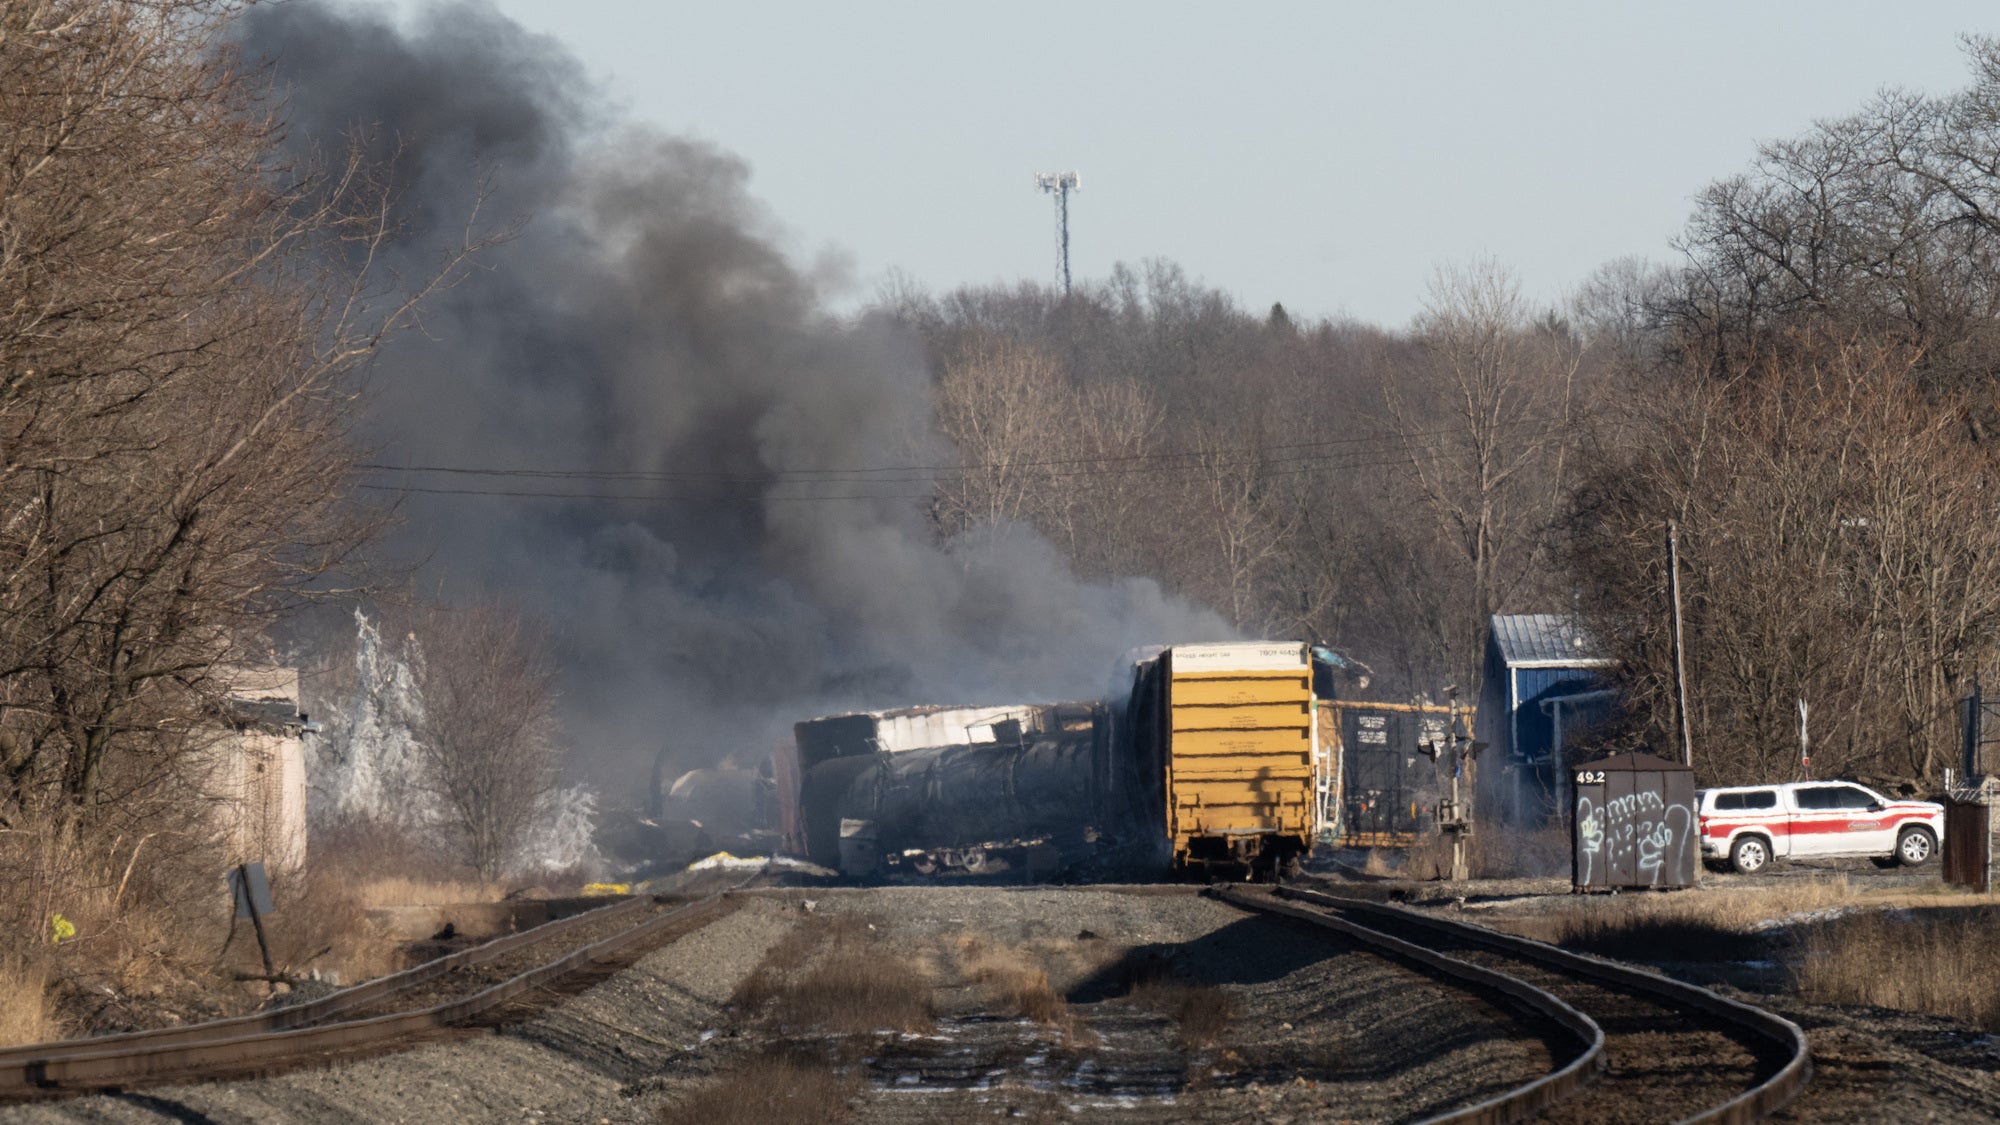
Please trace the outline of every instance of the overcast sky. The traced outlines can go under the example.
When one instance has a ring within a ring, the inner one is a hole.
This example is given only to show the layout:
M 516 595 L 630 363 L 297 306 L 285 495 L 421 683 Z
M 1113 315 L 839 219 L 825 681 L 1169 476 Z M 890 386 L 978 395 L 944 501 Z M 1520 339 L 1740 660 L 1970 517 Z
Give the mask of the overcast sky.
M 1073 273 L 1102 279 L 1115 262 L 1164 257 L 1257 310 L 1279 299 L 1297 313 L 1403 324 L 1418 309 L 1435 266 L 1489 255 L 1512 268 L 1535 298 L 1552 301 L 1604 261 L 1631 254 L 1663 259 L 1704 183 L 1745 167 L 1758 141 L 1795 135 L 1817 118 L 1847 114 L 1885 85 L 1943 93 L 1968 82 L 1958 34 L 2000 31 L 1993 3 L 1717 3 L 1301 4 L 1091 3 L 661 3 L 636 0 L 496 0 L 502 12 L 565 43 L 636 120 L 715 142 L 741 156 L 801 263 L 836 256 L 855 279 L 842 303 L 865 300 L 892 269 L 935 291 L 970 283 L 1054 279 L 1053 201 L 1033 190 L 1034 172 L 1077 170 L 1084 189 L 1071 200 Z

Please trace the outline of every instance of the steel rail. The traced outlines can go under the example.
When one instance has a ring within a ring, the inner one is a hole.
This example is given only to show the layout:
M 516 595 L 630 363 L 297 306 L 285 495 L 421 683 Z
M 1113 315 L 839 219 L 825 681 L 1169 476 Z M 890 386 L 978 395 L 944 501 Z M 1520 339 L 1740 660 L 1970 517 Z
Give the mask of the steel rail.
M 487 963 L 521 947 L 549 940 L 576 928 L 642 909 L 651 899 L 626 898 L 611 904 L 586 910 L 344 989 L 305 1003 L 181 1027 L 137 1031 L 83 1039 L 54 1041 L 0 1049 L 0 1076 L 15 1063 L 74 1051 L 144 1043 L 154 1045 L 187 1044 L 214 1039 L 231 1039 L 260 1032 L 285 1030 L 322 1022 L 435 979 L 463 967 Z
M 47 1045 L 68 1050 L 0 1060 L 0 1099 L 134 1084 L 152 1080 L 198 1077 L 203 1070 L 240 1071 L 294 1061 L 328 1052 L 380 1045 L 409 1035 L 460 1024 L 597 960 L 611 957 L 669 927 L 716 909 L 730 892 L 725 889 L 667 911 L 613 935 L 468 996 L 419 1009 L 356 1020 L 261 1031 L 191 1042 L 164 1042 L 152 1037 L 106 1049 L 104 1040 L 70 1041 Z M 589 915 L 600 920 L 604 913 L 593 911 Z
M 1210 895 L 1241 909 L 1280 914 L 1339 932 L 1399 959 L 1410 961 L 1475 988 L 1498 992 L 1548 1019 L 1574 1035 L 1582 1049 L 1568 1063 L 1529 1082 L 1488 1099 L 1425 1119 L 1420 1125 L 1498 1125 L 1525 1120 L 1569 1096 L 1596 1079 L 1606 1067 L 1605 1033 L 1596 1021 L 1552 993 L 1507 974 L 1455 958 L 1339 917 L 1231 889 L 1211 890 Z
M 1680 1125 L 1746 1125 L 1769 1116 L 1792 1102 L 1811 1080 L 1809 1039 L 1797 1024 L 1777 1014 L 1723 996 L 1711 990 L 1611 960 L 1566 950 L 1546 943 L 1387 904 L 1365 901 L 1283 886 L 1273 893 L 1284 898 L 1336 909 L 1393 918 L 1472 942 L 1571 976 L 1584 976 L 1622 989 L 1646 994 L 1676 1007 L 1696 1009 L 1763 1038 L 1787 1052 L 1787 1061 L 1765 1081 L 1729 1100 L 1681 1120 Z

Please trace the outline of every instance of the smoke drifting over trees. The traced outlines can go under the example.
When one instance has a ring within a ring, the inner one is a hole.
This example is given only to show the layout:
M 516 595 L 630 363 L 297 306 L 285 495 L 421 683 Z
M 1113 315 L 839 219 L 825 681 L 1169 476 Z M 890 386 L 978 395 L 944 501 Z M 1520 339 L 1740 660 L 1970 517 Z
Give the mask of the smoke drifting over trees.
M 478 273 L 426 309 L 427 339 L 403 339 L 378 363 L 368 432 L 384 463 L 509 470 L 520 475 L 374 474 L 370 484 L 406 489 L 404 542 L 446 581 L 519 600 L 562 630 L 568 726 L 584 757 L 639 762 L 665 744 L 698 766 L 730 750 L 760 751 L 799 716 L 850 705 L 1097 695 L 1126 647 L 1230 632 L 1216 618 L 1166 597 L 1146 578 L 1077 578 L 1058 550 L 1023 527 L 939 540 L 924 487 L 864 468 L 952 463 L 956 455 L 933 429 L 929 376 L 917 341 L 886 316 L 841 322 L 822 310 L 820 279 L 792 267 L 747 187 L 747 167 L 721 150 L 611 121 L 560 50 L 478 5 L 438 6 L 400 33 L 375 12 L 320 4 L 257 8 L 245 22 L 244 52 L 276 60 L 296 143 L 334 146 L 344 130 L 367 129 L 372 153 L 391 165 L 406 234 L 396 256 L 414 269 L 471 209 L 483 180 L 482 216 L 529 219 Z
M 1854 403 L 1881 389 L 1925 446 L 1926 485 L 1955 520 L 1980 522 L 1976 476 L 1954 472 L 1953 441 L 1984 442 L 1991 423 L 1993 45 L 1973 41 L 1974 87 L 1942 100 L 1886 95 L 1864 112 L 1763 150 L 1753 171 L 1701 194 L 1680 272 L 1618 262 L 1588 281 L 1571 310 L 1523 309 L 1502 269 L 1482 267 L 1440 287 L 1432 313 L 1405 332 L 1249 313 L 1161 261 L 1125 266 L 1064 296 L 1034 284 L 931 295 L 904 283 L 860 317 L 832 317 L 822 303 L 838 272 L 797 268 L 730 153 L 618 121 L 561 50 L 477 4 L 432 8 L 405 30 L 364 9 L 281 4 L 246 20 L 245 50 L 276 60 L 297 143 L 330 146 L 356 127 L 399 192 L 397 262 L 415 270 L 473 213 L 515 235 L 427 313 L 428 338 L 401 341 L 379 364 L 366 432 L 386 465 L 364 479 L 402 496 L 405 554 L 430 558 L 424 582 L 516 600 L 561 628 L 570 740 L 627 779 L 662 745 L 689 767 L 761 752 L 795 717 L 847 707 L 1096 695 L 1128 646 L 1242 634 L 1327 639 L 1377 668 L 1377 691 L 1416 694 L 1475 679 L 1486 614 L 1584 609 L 1626 663 L 1641 732 L 1659 735 L 1655 524 L 1682 519 L 1689 587 L 1701 600 L 1688 643 L 1692 679 L 1710 693 L 1696 741 L 1743 748 L 1716 776 L 1765 774 L 1784 758 L 1794 695 L 1814 695 L 1830 762 L 1930 770 L 1947 740 L 1949 699 L 1993 648 L 1991 612 L 1968 583 L 1939 583 L 1921 604 L 1885 593 L 1858 608 L 1852 557 L 1785 553 L 1790 542 L 1859 543 L 1851 527 L 1888 527 L 1886 501 L 1834 495 L 1796 418 L 1867 427 Z M 1788 489 L 1811 495 L 1801 539 L 1754 513 Z M 1964 554 L 1963 542 L 1911 529 L 1906 556 Z M 1691 431 L 1660 403 L 1706 403 L 1718 425 Z M 1785 622 L 1766 588 L 1826 605 Z M 1881 650 L 1841 643 L 1852 631 L 1919 640 Z M 1796 655 L 1868 652 L 1844 672 Z M 1727 477 L 1680 472 L 1726 452 Z M 1908 360 L 1854 367 L 1852 355 L 1892 353 Z M 1905 629 L 1916 613 L 1965 627 Z

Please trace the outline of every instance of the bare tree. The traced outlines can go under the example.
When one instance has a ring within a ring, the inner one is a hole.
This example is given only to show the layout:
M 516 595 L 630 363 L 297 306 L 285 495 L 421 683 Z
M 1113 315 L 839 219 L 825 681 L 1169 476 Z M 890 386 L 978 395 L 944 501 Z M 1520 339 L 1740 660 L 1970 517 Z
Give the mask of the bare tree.
M 953 442 L 962 466 L 939 481 L 934 511 L 944 535 L 1016 521 L 1031 524 L 1060 545 L 1083 574 L 1122 573 L 1125 560 L 1144 550 L 1136 545 L 1150 533 L 1148 508 L 1157 491 L 1144 462 L 1160 420 L 1159 412 L 1137 382 L 1112 377 L 1079 386 L 1047 352 L 1002 338 L 978 335 L 944 363 L 937 385 L 937 412 L 941 430 Z
M 546 805 L 558 788 L 553 655 L 546 641 L 507 608 L 488 602 L 455 609 L 435 609 L 414 614 L 410 624 L 408 662 L 422 707 L 411 726 L 431 789 L 446 819 L 440 827 L 462 846 L 464 858 L 487 880 L 503 876 L 531 827 L 546 813 Z
M 1848 337 L 1864 334 L 1909 350 L 1926 384 L 1959 391 L 1983 383 L 2000 360 L 2000 289 L 1993 270 L 2000 241 L 2000 39 L 1969 37 L 1965 44 L 1974 79 L 1967 89 L 1939 97 L 1889 90 L 1852 115 L 1820 122 L 1802 136 L 1761 145 L 1750 172 L 1713 183 L 1699 195 L 1696 213 L 1679 242 L 1687 260 L 1677 287 L 1660 295 L 1655 308 L 1673 332 L 1671 344 L 1684 358 L 1714 374 L 1733 375 L 1788 356 L 1787 348 L 1817 333 Z M 1993 425 L 1991 410 L 1969 417 L 1975 428 Z
M 937 383 L 937 412 L 942 430 L 957 450 L 963 467 L 939 483 L 936 515 L 948 535 L 974 527 L 1031 519 L 1051 495 L 1043 485 L 1076 444 L 1066 408 L 1075 396 L 1054 358 L 1034 348 L 994 337 L 980 337 L 947 363 Z
M 1579 494 L 1571 558 L 1601 636 L 1617 650 L 1631 702 L 1663 743 L 1669 731 L 1672 674 L 1667 636 L 1661 535 L 1669 517 L 1681 525 L 1690 707 L 1697 768 L 1711 781 L 1770 781 L 1798 770 L 1797 699 L 1811 705 L 1815 768 L 1832 772 L 1936 776 L 1955 743 L 1954 705 L 1971 675 L 1994 656 L 2000 629 L 2000 535 L 1993 520 L 1991 490 L 1998 468 L 1988 446 L 1966 440 L 1962 403 L 1930 399 L 1913 358 L 1875 344 L 1824 345 L 1816 363 L 1790 362 L 1720 386 L 1692 374 L 1656 382 L 1625 402 L 1639 438 L 1628 455 L 1597 462 Z
M 1412 609 L 1418 598 L 1409 568 L 1376 568 L 1382 542 L 1429 525 L 1425 498 L 1397 485 L 1411 474 L 1384 471 L 1398 436 L 1382 402 L 1386 375 L 1416 349 L 1394 335 L 1351 323 L 1302 322 L 1291 315 L 1250 317 L 1219 293 L 1196 285 L 1168 263 L 1150 262 L 1141 269 L 1118 268 L 1108 284 L 1083 286 L 1061 302 L 1036 287 L 959 291 L 938 299 L 904 293 L 885 295 L 895 316 L 924 336 L 937 369 L 937 416 L 967 469 L 938 483 L 935 511 L 944 536 L 1006 520 L 1029 523 L 1049 537 L 1084 575 L 1150 575 L 1175 594 L 1212 605 L 1246 632 L 1313 636 L 1356 648 L 1383 669 L 1422 665 L 1433 680 L 1436 630 L 1409 625 L 1418 615 L 1435 622 L 1442 608 Z M 1424 531 L 1427 557 L 1437 557 L 1436 536 Z M 1413 645 L 1428 654 L 1419 662 L 1402 658 Z M 1455 574 L 1424 587 L 1443 591 Z
M 226 28 L 241 6 L 226 0 L 29 0 L 0 11 L 0 285 L 0 805 L 59 798 L 75 815 L 134 816 L 204 737 L 227 683 L 215 673 L 261 645 L 264 629 L 365 541 L 372 522 L 349 505 L 345 482 L 352 456 L 346 437 L 356 366 L 452 266 L 410 288 L 372 275 L 368 267 L 389 231 L 380 202 L 352 161 L 329 174 L 273 160 L 278 127 L 226 46 Z
M 1410 479 L 1430 515 L 1439 542 L 1462 569 L 1462 575 L 1437 575 L 1453 589 L 1457 610 L 1438 614 L 1439 641 L 1447 669 L 1464 684 L 1477 672 L 1487 618 L 1511 606 L 1544 575 L 1552 535 L 1570 486 L 1574 385 L 1583 347 L 1563 324 L 1532 320 L 1515 281 L 1497 265 L 1489 263 L 1440 273 L 1416 329 L 1423 353 L 1386 393 Z M 1412 558 L 1431 554 L 1416 545 Z

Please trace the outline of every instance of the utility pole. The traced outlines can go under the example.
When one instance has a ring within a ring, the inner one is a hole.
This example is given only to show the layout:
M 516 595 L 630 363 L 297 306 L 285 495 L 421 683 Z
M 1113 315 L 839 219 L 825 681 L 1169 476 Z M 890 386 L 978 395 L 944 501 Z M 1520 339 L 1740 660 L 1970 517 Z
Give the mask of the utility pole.
M 1058 247 L 1058 275 L 1064 296 L 1069 296 L 1071 288 L 1071 275 L 1069 259 L 1069 230 L 1067 206 L 1067 196 L 1071 191 L 1080 190 L 1080 177 L 1076 171 L 1055 173 L 1037 173 L 1035 179 L 1037 189 L 1055 195 Z
M 1691 733 L 1689 729 L 1680 589 L 1678 574 L 1678 539 L 1677 524 L 1670 519 L 1667 524 L 1667 544 L 1673 651 L 1675 670 L 1675 692 L 1677 723 L 1682 744 L 1684 765 L 1692 766 Z

